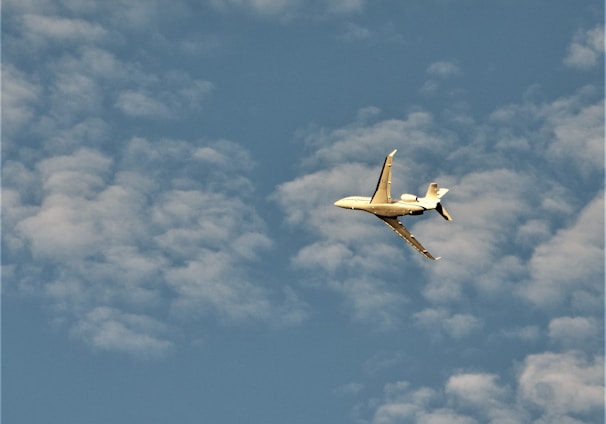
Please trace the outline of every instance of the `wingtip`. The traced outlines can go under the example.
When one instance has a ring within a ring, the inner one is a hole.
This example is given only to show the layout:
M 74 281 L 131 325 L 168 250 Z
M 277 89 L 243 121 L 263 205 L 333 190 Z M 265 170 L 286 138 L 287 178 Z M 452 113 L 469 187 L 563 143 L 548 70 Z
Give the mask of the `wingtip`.
M 391 156 L 395 155 L 395 154 L 397 151 L 397 149 L 395 149 L 388 155 Z

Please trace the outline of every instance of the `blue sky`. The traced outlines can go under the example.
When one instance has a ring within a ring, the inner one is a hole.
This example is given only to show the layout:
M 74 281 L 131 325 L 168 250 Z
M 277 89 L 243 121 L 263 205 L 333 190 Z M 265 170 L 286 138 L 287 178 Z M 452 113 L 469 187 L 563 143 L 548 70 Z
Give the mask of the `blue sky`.
M 604 2 L 551 1 L 391 0 L 242 0 L 174 1 L 4 0 L 2 7 L 2 414 L 4 423 L 357 423 L 596 423 L 604 414 Z M 443 202 L 455 220 L 447 222 L 434 213 L 403 221 L 441 262 L 428 262 L 372 216 L 334 208 L 333 201 L 352 194 L 372 195 L 384 156 L 395 148 L 392 193 L 423 193 L 431 180 L 451 189 Z

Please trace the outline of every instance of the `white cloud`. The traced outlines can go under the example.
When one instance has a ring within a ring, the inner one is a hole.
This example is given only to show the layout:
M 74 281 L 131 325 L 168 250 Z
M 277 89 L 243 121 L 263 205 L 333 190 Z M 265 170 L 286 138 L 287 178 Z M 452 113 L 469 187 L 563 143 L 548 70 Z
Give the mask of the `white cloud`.
M 336 210 L 332 204 L 338 198 L 356 194 L 372 194 L 383 157 L 395 147 L 400 149 L 394 161 L 391 192 L 422 192 L 430 180 L 452 189 L 442 202 L 454 218 L 454 222 L 444 222 L 436 214 L 415 218 L 404 218 L 404 222 L 432 253 L 444 257 L 440 262 L 429 264 L 405 246 L 398 254 L 423 268 L 410 270 L 425 273 L 428 281 L 421 289 L 428 302 L 438 305 L 425 310 L 450 310 L 450 305 L 465 301 L 471 290 L 488 302 L 511 298 L 521 294 L 535 305 L 555 305 L 568 297 L 576 309 L 588 306 L 598 309 L 602 292 L 597 285 L 603 278 L 603 210 L 601 196 L 589 204 L 583 198 L 599 188 L 596 182 L 603 167 L 602 106 L 593 87 L 585 87 L 573 95 L 540 104 L 528 101 L 496 110 L 485 124 L 471 120 L 457 121 L 457 127 L 464 126 L 468 140 L 460 142 L 449 129 L 450 122 L 439 121 L 426 111 L 413 112 L 404 119 L 387 119 L 372 123 L 363 120 L 335 129 L 322 128 L 299 132 L 299 136 L 312 152 L 301 160 L 304 174 L 279 186 L 274 197 L 286 214 L 286 222 L 312 236 L 292 256 L 293 264 L 307 272 L 317 271 L 341 277 L 354 265 L 360 274 L 374 265 L 361 254 L 359 239 L 387 245 L 397 241 L 386 234 L 379 240 L 375 220 L 366 214 Z M 565 230 L 577 211 L 576 205 L 590 214 L 569 230 Z M 561 176 L 542 171 L 555 165 L 568 171 Z M 519 340 L 538 339 L 541 331 L 535 329 Z M 584 181 L 584 191 L 574 187 Z M 435 65 L 434 72 L 446 67 Z M 458 322 L 465 328 L 462 315 Z
M 289 19 L 299 16 L 308 16 L 309 14 L 317 16 L 334 15 L 347 15 L 360 12 L 365 7 L 366 0 L 323 0 L 312 5 L 307 4 L 300 0 L 211 0 L 211 5 L 218 10 L 224 11 L 234 9 L 238 9 L 253 13 L 259 16 L 268 18 Z
M 528 342 L 538 340 L 541 336 L 541 332 L 540 328 L 536 325 L 528 325 L 528 326 L 505 329 L 500 332 L 499 336 L 508 339 L 515 339 Z
M 445 386 L 446 392 L 455 396 L 460 400 L 466 403 L 469 403 L 475 406 L 488 406 L 491 400 L 504 398 L 504 389 L 496 384 L 497 376 L 490 374 L 458 374 L 450 377 Z
M 41 88 L 36 84 L 28 80 L 25 74 L 15 67 L 9 64 L 2 64 L 2 93 L 3 139 L 4 149 L 6 149 L 6 144 L 7 138 L 10 142 L 12 135 L 33 119 L 41 92 Z
M 572 352 L 564 354 L 546 352 L 525 357 L 517 379 L 510 384 L 501 383 L 502 377 L 496 374 L 476 372 L 456 372 L 447 379 L 443 386 L 434 389 L 427 387 L 415 388 L 405 381 L 385 384 L 383 398 L 368 403 L 372 411 L 371 422 L 375 424 L 408 422 L 423 423 L 485 423 L 498 424 L 545 423 L 564 422 L 569 423 L 594 422 L 603 418 L 604 387 L 603 382 L 603 357 L 598 357 L 588 360 L 578 353 Z
M 72 19 L 55 16 L 48 16 L 33 14 L 24 14 L 22 18 L 26 36 L 31 41 L 37 45 L 48 42 L 49 40 L 83 42 L 94 42 L 106 37 L 107 33 L 103 26 L 80 19 Z
M 99 111 L 103 100 L 103 94 L 101 88 L 95 79 L 87 75 L 79 73 L 58 73 L 54 79 L 50 91 L 50 100 L 51 104 L 49 112 L 62 125 L 74 123 L 80 120 L 84 116 L 96 115 Z
M 542 422 L 553 422 L 566 416 L 570 415 L 598 413 L 603 410 L 604 402 L 604 389 L 603 380 L 604 374 L 603 357 L 598 357 L 588 360 L 581 355 L 573 352 L 564 354 L 546 352 L 541 354 L 531 355 L 526 358 L 519 377 L 519 393 L 523 400 L 528 401 L 542 409 Z
M 198 257 L 190 259 L 184 267 L 172 267 L 165 273 L 167 282 L 171 288 L 175 290 L 177 294 L 171 305 L 173 313 L 179 317 L 189 320 L 210 315 L 214 315 L 220 319 L 229 322 L 245 322 L 251 319 L 267 319 L 271 312 L 272 306 L 265 290 L 246 279 L 236 267 L 233 257 L 226 252 L 213 252 L 202 249 Z
M 365 386 L 361 383 L 357 382 L 353 382 L 346 384 L 339 387 L 335 390 L 335 393 L 340 396 L 349 396 L 356 395 L 363 391 Z
M 596 104 L 582 107 L 578 112 L 566 113 L 566 111 L 555 111 L 553 117 L 549 119 L 553 125 L 554 139 L 547 149 L 547 155 L 563 162 L 575 161 L 576 168 L 586 174 L 585 167 L 592 171 L 603 169 L 604 162 L 604 105 L 602 101 Z
M 560 317 L 552 319 L 549 324 L 549 336 L 551 340 L 565 347 L 579 349 L 602 342 L 603 344 L 603 338 L 600 337 L 600 328 L 595 319 L 579 316 L 574 317 Z
M 160 322 L 146 316 L 124 313 L 116 309 L 108 307 L 96 307 L 85 316 L 71 331 L 72 336 L 83 340 L 96 350 L 125 353 L 138 357 L 151 359 L 163 356 L 174 349 L 174 343 L 166 338 L 170 329 Z
M 367 28 L 357 25 L 352 22 L 347 23 L 344 31 L 340 38 L 345 41 L 352 42 L 363 40 L 368 40 L 373 36 L 372 31 Z
M 147 356 L 147 351 L 165 352 L 173 348 L 174 341 L 170 334 L 159 335 L 152 329 L 175 320 L 189 322 L 204 318 L 227 324 L 245 323 L 253 320 L 274 326 L 295 325 L 308 317 L 306 306 L 294 292 L 275 293 L 261 281 L 248 277 L 260 255 L 273 246 L 265 230 L 265 224 L 246 197 L 255 195 L 251 183 L 244 174 L 251 166 L 249 156 L 240 146 L 224 141 L 201 146 L 181 141 L 151 143 L 142 139 L 132 139 L 113 159 L 95 149 L 82 148 L 72 153 L 41 159 L 32 171 L 15 162 L 3 170 L 7 176 L 2 214 L 15 225 L 4 233 L 7 264 L 12 264 L 16 281 L 30 281 L 38 295 L 44 297 L 53 305 L 55 313 L 66 321 L 73 336 L 96 349 Z M 44 275 L 27 267 L 23 255 L 30 255 L 46 270 Z M 201 162 L 195 153 L 202 148 L 206 153 L 203 157 L 229 157 L 230 161 Z M 170 317 L 158 317 L 157 312 L 162 309 L 170 311 Z M 40 188 L 31 195 L 32 185 Z M 247 215 L 247 221 L 234 216 Z M 18 196 L 21 187 L 26 197 Z
M 225 10 L 231 8 L 239 8 L 253 12 L 262 16 L 269 16 L 288 15 L 298 8 L 301 0 L 211 0 L 211 4 L 216 8 L 220 10 Z
M 333 165 L 349 162 L 366 161 L 370 158 L 377 157 L 375 167 L 379 167 L 386 154 L 405 143 L 406 149 L 406 155 L 430 152 L 437 156 L 447 154 L 448 148 L 452 146 L 452 141 L 448 133 L 441 133 L 436 127 L 432 114 L 420 111 L 411 113 L 404 119 L 390 119 L 382 121 L 370 126 L 363 126 L 355 125 L 334 130 L 327 130 L 313 131 L 305 135 L 305 141 L 311 146 L 317 148 L 312 158 L 307 161 L 316 165 L 323 162 Z M 400 168 L 398 172 L 407 171 L 413 173 L 416 165 L 412 157 L 408 156 L 407 168 Z M 400 176 L 400 178 L 404 178 L 408 175 Z M 380 172 L 376 168 L 375 173 Z
M 174 118 L 193 113 L 198 112 L 207 98 L 214 89 L 214 85 L 208 81 L 192 79 L 189 75 L 173 71 L 163 75 L 156 81 L 143 82 L 151 88 L 135 89 L 126 89 L 118 94 L 115 107 L 127 115 L 137 117 L 156 118 Z
M 469 336 L 480 329 L 483 325 L 482 321 L 476 317 L 468 313 L 449 314 L 445 309 L 426 309 L 420 312 L 415 313 L 414 317 L 418 325 L 419 325 L 434 333 L 434 336 L 437 336 L 437 331 L 441 331 L 441 334 L 456 340 L 462 339 Z
M 576 68 L 585 69 L 593 67 L 597 64 L 604 52 L 604 28 L 602 24 L 597 27 L 586 31 L 580 31 L 575 35 L 573 40 L 568 49 L 568 54 L 564 59 L 564 63 L 569 66 Z
M 167 118 L 171 116 L 171 111 L 165 104 L 151 97 L 148 94 L 132 90 L 128 90 L 121 93 L 116 101 L 115 106 L 127 115 L 138 117 L 154 117 Z
M 604 107 L 603 98 L 595 99 L 602 94 L 596 87 L 586 86 L 569 96 L 558 98 L 551 102 L 539 104 L 529 102 L 501 107 L 491 114 L 492 122 L 502 126 L 499 130 L 502 135 L 501 146 L 508 144 L 515 149 L 517 143 L 507 143 L 512 140 L 527 139 L 532 140 L 531 147 L 536 155 L 540 158 L 545 156 L 561 166 L 574 167 L 574 172 L 586 178 L 591 177 L 603 170 L 604 146 L 604 132 L 603 123 Z
M 462 72 L 459 66 L 452 62 L 446 61 L 433 62 L 427 69 L 427 72 L 432 76 L 444 78 L 458 75 Z
M 460 298 L 463 285 L 472 284 L 487 296 L 494 296 L 507 290 L 507 282 L 524 273 L 524 267 L 516 257 L 502 255 L 511 240 L 503 236 L 502 228 L 515 228 L 519 222 L 532 216 L 537 212 L 531 208 L 531 203 L 520 200 L 532 198 L 532 177 L 523 173 L 517 173 L 504 169 L 469 173 L 456 183 L 448 184 L 451 191 L 442 201 L 453 217 L 453 222 L 445 223 L 435 217 L 430 217 L 416 224 L 418 234 L 423 234 L 425 247 L 436 245 L 434 253 L 443 257 L 439 265 L 428 269 L 431 279 L 425 290 L 425 296 L 433 302 L 453 301 Z
M 602 192 L 595 197 L 585 208 L 581 210 L 575 223 L 568 228 L 560 229 L 553 237 L 536 247 L 529 264 L 530 280 L 524 285 L 520 287 L 520 294 L 529 301 L 542 307 L 555 307 L 565 302 L 570 303 L 579 310 L 600 310 L 603 306 L 602 302 L 597 300 L 603 298 L 604 258 L 604 197 Z

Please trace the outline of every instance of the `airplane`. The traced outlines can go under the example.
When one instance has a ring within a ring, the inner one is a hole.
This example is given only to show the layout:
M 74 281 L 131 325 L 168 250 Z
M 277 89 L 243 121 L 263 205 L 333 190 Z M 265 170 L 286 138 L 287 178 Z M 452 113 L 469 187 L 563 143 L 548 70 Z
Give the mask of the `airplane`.
M 335 202 L 335 206 L 346 209 L 366 211 L 375 215 L 414 248 L 427 258 L 433 260 L 437 260 L 441 257 L 434 257 L 406 228 L 398 219 L 399 216 L 414 215 L 420 215 L 429 210 L 435 210 L 445 219 L 451 222 L 452 218 L 439 200 L 450 190 L 446 188 L 439 188 L 436 182 L 430 183 L 425 196 L 421 198 L 412 194 L 402 194 L 399 200 L 392 200 L 390 191 L 393 157 L 398 150 L 394 149 L 386 158 L 373 197 L 354 196 L 346 197 Z

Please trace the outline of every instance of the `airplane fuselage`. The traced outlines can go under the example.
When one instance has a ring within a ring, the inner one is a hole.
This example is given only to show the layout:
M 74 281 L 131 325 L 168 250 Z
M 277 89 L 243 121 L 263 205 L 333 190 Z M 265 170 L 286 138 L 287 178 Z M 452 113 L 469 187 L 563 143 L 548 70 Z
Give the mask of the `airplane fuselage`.
M 408 202 L 400 200 L 394 200 L 389 203 L 371 203 L 371 197 L 357 196 L 351 196 L 339 200 L 333 204 L 336 206 L 346 209 L 365 211 L 379 216 L 394 217 L 409 215 L 419 215 L 430 208 L 424 206 L 419 202 Z

